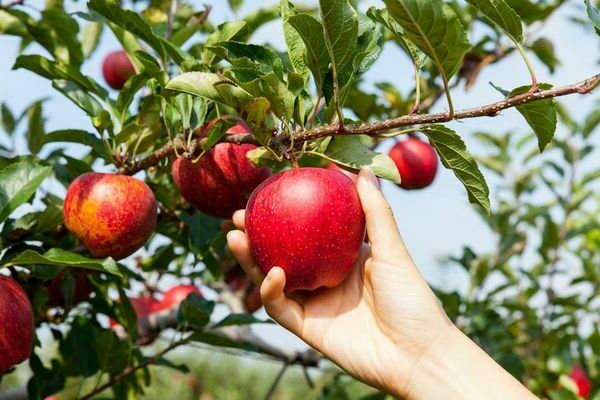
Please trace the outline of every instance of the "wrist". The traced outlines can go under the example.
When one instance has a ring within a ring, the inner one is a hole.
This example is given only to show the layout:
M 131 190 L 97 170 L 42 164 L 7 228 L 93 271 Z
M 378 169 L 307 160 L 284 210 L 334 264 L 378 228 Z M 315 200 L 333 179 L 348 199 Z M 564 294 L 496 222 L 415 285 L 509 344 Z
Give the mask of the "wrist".
M 405 391 L 401 394 L 409 400 L 459 399 L 463 400 L 476 399 L 533 399 L 537 398 L 492 359 L 479 347 L 458 329 L 452 325 L 435 339 L 415 363 Z

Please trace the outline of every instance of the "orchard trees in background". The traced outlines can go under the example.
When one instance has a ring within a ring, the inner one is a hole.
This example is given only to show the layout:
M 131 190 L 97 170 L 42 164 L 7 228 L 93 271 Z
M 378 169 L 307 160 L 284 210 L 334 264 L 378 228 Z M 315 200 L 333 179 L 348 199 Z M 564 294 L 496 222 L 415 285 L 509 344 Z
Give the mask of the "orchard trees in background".
M 19 37 L 21 45 L 13 66 L 40 75 L 90 117 L 94 133 L 73 125 L 48 133 L 45 128 L 44 100 L 35 101 L 16 118 L 10 103 L 2 103 L 0 117 L 8 142 L 0 148 L 0 249 L 1 287 L 9 287 L 18 311 L 11 317 L 22 334 L 15 336 L 13 325 L 0 323 L 0 344 L 19 351 L 0 352 L 0 368 L 6 370 L 30 356 L 29 321 L 48 329 L 59 350 L 48 363 L 39 358 L 48 341 L 38 341 L 28 364 L 33 372 L 26 388 L 29 398 L 40 399 L 63 391 L 84 399 L 111 392 L 115 398 L 128 398 L 147 391 L 149 366 L 187 370 L 165 358 L 174 348 L 195 343 L 256 353 L 289 364 L 315 369 L 328 364 L 313 352 L 297 353 L 277 348 L 254 334 L 249 325 L 266 322 L 250 314 L 260 306 L 257 289 L 240 272 L 225 245 L 230 215 L 251 196 L 248 227 L 269 233 L 269 241 L 252 245 L 264 269 L 280 262 L 272 247 L 289 243 L 296 259 L 318 271 L 322 260 L 314 260 L 299 246 L 337 233 L 324 231 L 315 237 L 295 225 L 292 209 L 280 216 L 294 226 L 292 237 L 256 215 L 271 211 L 260 198 L 277 195 L 277 182 L 308 174 L 324 177 L 314 185 L 349 187 L 350 181 L 330 170 L 340 168 L 351 174 L 365 167 L 407 189 L 424 188 L 433 182 L 439 162 L 453 172 L 498 239 L 495 253 L 483 253 L 468 247 L 448 261 L 462 266 L 471 279 L 468 292 L 436 291 L 454 321 L 536 394 L 559 400 L 600 393 L 598 308 L 600 239 L 598 222 L 600 202 L 593 189 L 600 174 L 594 158 L 593 136 L 600 114 L 594 111 L 585 121 L 574 121 L 554 98 L 589 93 L 600 83 L 600 76 L 571 78 L 572 84 L 560 87 L 538 81 L 529 58 L 535 55 L 553 72 L 559 63 L 550 41 L 535 34 L 537 27 L 570 1 L 490 0 L 388 0 L 367 9 L 360 1 L 322 1 L 304 6 L 283 0 L 276 7 L 258 7 L 241 19 L 214 24 L 209 6 L 197 8 L 197 2 L 88 0 L 86 12 L 72 12 L 70 2 L 48 1 L 40 10 L 24 1 L 0 2 L 0 33 Z M 508 57 L 522 57 L 532 81 L 498 89 L 500 101 L 465 110 L 454 107 L 452 88 L 474 86 L 482 69 Z M 514 106 L 534 135 L 476 133 L 490 152 L 473 158 L 459 134 L 443 124 L 450 121 L 493 116 Z M 404 94 L 387 82 L 379 82 L 371 92 L 360 81 L 379 57 L 383 44 L 398 46 L 414 64 L 414 89 Z M 106 56 L 102 70 L 110 89 L 80 71 L 104 35 L 114 35 L 123 47 Z M 287 52 L 253 43 L 252 36 L 262 25 L 275 20 L 282 24 Z M 574 20 L 594 36 L 600 32 L 597 4 L 587 0 Z M 344 388 L 348 378 L 341 375 L 317 388 L 323 398 L 350 398 Z M 478 165 L 505 180 L 491 205 L 488 186 Z M 344 277 L 320 277 L 314 282 L 295 281 L 295 287 L 331 286 Z M 349 217 L 347 229 L 355 233 L 341 246 L 360 244 L 362 227 Z M 376 152 L 379 142 L 398 139 L 389 156 Z M 85 154 L 71 154 L 71 148 L 57 143 L 85 144 Z M 47 184 L 54 181 L 68 189 L 65 200 Z M 15 154 L 15 141 L 26 140 L 29 154 Z M 294 165 L 302 168 L 277 174 L 252 194 L 261 181 Z M 429 113 L 437 102 L 444 102 L 447 112 Z M 180 282 L 164 293 L 157 288 L 175 280 Z M 143 246 L 147 249 L 136 258 L 127 257 Z M 161 338 L 158 349 L 143 347 Z M 273 395 L 282 373 L 266 395 Z M 20 211 L 24 203 L 32 204 L 27 214 Z M 0 303 L 0 322 L 8 314 Z M 323 199 L 308 199 L 323 208 Z M 243 1 L 229 1 L 237 9 Z

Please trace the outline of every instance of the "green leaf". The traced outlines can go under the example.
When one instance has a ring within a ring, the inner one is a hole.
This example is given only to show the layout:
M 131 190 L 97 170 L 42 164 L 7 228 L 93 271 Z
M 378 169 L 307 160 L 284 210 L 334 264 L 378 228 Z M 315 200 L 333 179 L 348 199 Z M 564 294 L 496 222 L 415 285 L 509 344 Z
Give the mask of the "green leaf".
M 270 102 L 264 97 L 255 98 L 249 105 L 247 110 L 248 114 L 246 121 L 252 133 L 261 144 L 267 145 L 272 133 L 276 128 L 276 123 L 272 115 L 269 111 L 270 107 Z
M 310 74 L 310 70 L 305 60 L 306 45 L 305 46 L 302 38 L 289 22 L 289 18 L 295 14 L 294 7 L 290 4 L 288 0 L 282 0 L 280 3 L 280 11 L 282 19 L 284 36 L 286 43 L 290 60 L 295 72 L 301 75 L 306 85 Z
M 233 12 L 237 12 L 243 4 L 243 0 L 228 0 L 228 3 Z
M 307 14 L 300 13 L 287 18 L 290 25 L 300 36 L 304 43 L 306 49 L 305 62 L 312 73 L 316 84 L 318 93 L 322 93 L 323 84 L 330 60 L 323 33 L 323 25 L 313 17 Z
M 452 9 L 440 0 L 384 0 L 389 13 L 402 27 L 408 39 L 433 60 L 442 74 L 448 79 L 456 73 L 461 65 L 464 55 L 470 47 L 464 26 Z
M 254 98 L 263 97 L 269 100 L 272 110 L 278 118 L 289 121 L 292 117 L 294 110 L 295 99 L 296 97 L 288 88 L 274 73 L 271 73 L 260 77 L 252 81 L 245 83 L 240 82 L 240 85 L 246 92 L 251 94 Z
M 13 134 L 16 124 L 15 119 L 12 113 L 7 104 L 3 102 L 0 107 L 0 123 L 4 132 L 11 136 Z
M 246 346 L 239 342 L 217 334 L 207 332 L 203 332 L 199 331 L 192 334 L 189 338 L 190 341 L 205 343 L 214 346 L 220 347 L 235 348 L 235 349 L 244 348 L 250 350 L 257 350 Z
M 97 372 L 99 367 L 98 358 L 99 353 L 95 351 L 93 341 L 100 329 L 97 324 L 82 316 L 78 316 L 71 324 L 71 329 L 63 340 L 59 344 L 59 350 L 62 361 L 61 366 L 64 372 L 67 376 L 88 377 L 93 375 Z
M 55 80 L 51 83 L 55 89 L 59 91 L 74 103 L 88 115 L 92 117 L 98 116 L 103 111 L 105 111 L 102 105 L 94 97 L 90 95 L 78 85 L 69 80 Z
M 208 64 L 213 64 L 216 60 L 216 55 L 208 50 L 208 47 L 220 42 L 232 40 L 240 40 L 246 37 L 248 28 L 245 21 L 237 21 L 233 22 L 229 22 L 221 24 L 217 28 L 212 34 L 208 36 L 205 43 L 205 47 L 202 53 L 202 59 Z
M 5 34 L 18 36 L 25 37 L 29 36 L 28 30 L 26 25 L 18 18 L 7 11 L 0 9 L 0 34 Z
M 4 266 L 48 265 L 51 266 L 86 269 L 105 272 L 118 276 L 122 276 L 115 261 L 111 258 L 101 259 L 93 259 L 65 250 L 58 248 L 53 248 L 42 254 L 32 250 L 26 250 L 4 264 Z
M 248 44 L 232 41 L 220 42 L 208 47 L 208 49 L 231 63 L 231 65 L 244 67 L 249 63 L 255 65 L 261 75 L 265 75 L 272 72 L 276 74 L 279 79 L 283 81 L 283 67 L 281 59 L 276 53 L 266 47 L 252 44 Z M 238 65 L 241 60 L 242 65 Z
M 230 314 L 211 327 L 214 329 L 223 327 L 228 326 L 237 325 L 235 326 L 243 325 L 247 325 L 259 323 L 275 323 L 271 320 L 264 320 L 257 318 L 250 314 Z
M 79 26 L 76 21 L 60 9 L 47 9 L 42 12 L 42 21 L 50 27 L 55 33 L 57 43 L 57 47 L 55 51 L 56 58 L 66 63 L 75 68 L 79 68 L 84 59 L 81 45 L 78 38 Z M 59 56 L 65 52 L 61 52 L 61 47 L 66 48 L 69 57 Z
M 166 59 L 166 50 L 161 41 L 153 32 L 150 26 L 141 18 L 139 14 L 133 11 L 124 9 L 120 5 L 118 0 L 88 0 L 88 8 L 98 13 L 114 24 L 133 34 L 148 44 L 162 59 Z
M 523 44 L 523 28 L 521 19 L 517 13 L 503 0 L 467 0 L 467 2 L 480 11 L 515 43 L 519 44 Z
M 71 129 L 67 129 L 65 130 L 58 130 L 47 133 L 44 137 L 44 143 L 62 142 L 83 144 L 92 147 L 96 153 L 106 160 L 111 160 L 111 155 L 107 147 L 103 144 L 101 140 L 93 134 L 83 130 Z
M 179 313 L 183 323 L 193 327 L 195 329 L 200 329 L 206 326 L 210 320 L 210 317 L 214 309 L 214 303 L 206 300 L 201 296 L 197 294 L 191 294 L 181 303 Z
M 367 17 L 361 14 L 359 17 L 359 29 L 357 46 L 355 50 L 355 54 L 353 60 L 353 72 L 360 73 L 364 73 L 375 62 L 381 51 L 381 48 L 383 44 L 383 35 L 381 30 L 378 25 L 377 25 Z
M 373 151 L 362 142 L 360 136 L 337 136 L 332 138 L 329 143 L 322 143 L 327 148 L 323 153 L 316 151 L 307 151 L 307 153 L 322 157 L 350 169 L 359 170 L 363 167 L 368 167 L 372 170 L 374 174 L 384 179 L 387 179 L 395 183 L 400 183 L 401 179 L 397 168 L 392 159 L 384 154 L 378 153 Z
M 206 98 L 213 101 L 228 104 L 234 100 L 239 104 L 246 104 L 252 100 L 252 96 L 229 80 L 213 73 L 201 72 L 188 72 L 180 75 L 171 80 L 166 86 L 165 89 L 177 92 L 185 93 Z M 218 90 L 215 86 L 222 83 L 227 83 L 231 85 L 229 93 L 233 95 L 233 99 L 223 95 L 225 93 Z
M 367 16 L 373 20 L 380 23 L 391 32 L 396 43 L 409 55 L 417 69 L 419 69 L 423 67 L 428 59 L 426 55 L 422 52 L 411 42 L 406 38 L 401 26 L 393 19 L 385 9 L 379 9 L 372 7 L 367 10 Z
M 351 63 L 353 58 L 358 36 L 358 22 L 357 13 L 347 0 L 319 0 L 320 8 L 320 13 L 322 21 L 325 40 L 333 68 L 340 72 L 347 64 Z
M 99 43 L 103 30 L 104 25 L 100 22 L 93 21 L 87 24 L 83 31 L 81 40 L 82 44 L 82 48 L 83 54 L 86 59 L 90 57 L 96 49 Z
M 247 32 L 248 38 L 262 26 L 271 21 L 278 19 L 280 16 L 279 7 L 275 5 L 270 7 L 261 8 L 263 7 L 256 7 L 255 10 L 245 15 L 243 18 L 247 25 Z
M 131 360 L 131 341 L 127 340 L 121 340 L 113 331 L 107 330 L 102 330 L 93 341 L 95 353 L 97 354 L 99 367 L 101 371 L 114 375 L 122 371 L 127 367 Z
M 87 90 L 97 95 L 103 99 L 106 99 L 108 95 L 107 91 L 90 78 L 79 72 L 79 70 L 69 65 L 57 61 L 53 61 L 38 55 L 20 55 L 17 59 L 12 69 L 25 68 L 41 76 L 51 80 L 59 80 L 61 79 L 71 81 L 77 84 L 83 89 Z
M 0 222 L 5 221 L 12 212 L 22 204 L 28 201 L 52 170 L 50 166 L 43 166 L 30 159 L 23 159 L 23 160 L 12 162 L 0 169 Z
M 592 5 L 591 1 L 589 0 L 585 0 L 585 2 L 587 13 L 589 18 L 592 22 L 595 28 L 596 32 L 600 35 L 600 10 Z
M 547 145 L 553 138 L 557 125 L 557 114 L 554 99 L 545 99 L 517 106 L 516 109 L 521 113 L 536 135 L 538 139 L 538 146 L 541 153 Z M 531 88 L 531 86 L 525 86 L 514 89 L 509 93 L 508 98 L 527 93 Z M 545 90 L 552 88 L 551 84 L 539 83 L 538 86 L 540 89 Z
M 28 125 L 28 129 L 26 135 L 29 149 L 32 154 L 37 154 L 42 148 L 44 141 L 44 123 L 42 107 L 43 100 L 39 100 L 34 103 L 27 109 Z
M 600 123 L 600 109 L 596 109 L 590 114 L 587 117 L 582 128 L 582 135 L 587 138 L 595 130 Z
M 553 73 L 558 65 L 560 65 L 560 60 L 556 56 L 553 44 L 548 40 L 544 38 L 540 38 L 533 43 L 529 48 L 548 68 L 551 73 Z
M 431 143 L 436 150 L 443 164 L 447 169 L 451 169 L 460 181 L 462 182 L 466 189 L 471 203 L 479 205 L 487 214 L 491 213 L 489 195 L 489 189 L 485 180 L 475 160 L 467 149 L 465 144 L 460 136 L 450 129 L 442 125 L 430 125 L 423 128 L 422 132 L 427 135 Z
M 143 74 L 137 74 L 127 80 L 123 87 L 119 92 L 117 100 L 115 107 L 120 110 L 122 115 L 125 116 L 134 98 L 136 93 L 145 86 L 146 82 L 148 81 L 148 77 Z

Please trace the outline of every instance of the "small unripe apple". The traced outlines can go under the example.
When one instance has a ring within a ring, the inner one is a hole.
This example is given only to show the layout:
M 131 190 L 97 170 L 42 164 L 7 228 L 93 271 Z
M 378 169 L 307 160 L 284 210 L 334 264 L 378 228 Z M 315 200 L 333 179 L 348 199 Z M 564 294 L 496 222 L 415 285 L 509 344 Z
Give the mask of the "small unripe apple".
M 194 163 L 190 160 L 180 158 L 174 161 L 172 168 L 173 178 L 183 197 L 197 209 L 206 214 L 223 219 L 230 219 L 235 211 L 245 208 L 248 198 L 254 189 L 271 174 L 269 168 L 255 167 L 246 156 L 248 152 L 257 148 L 254 144 L 219 143 L 202 156 L 198 162 Z M 248 128 L 237 123 L 227 133 L 249 133 Z
M 576 384 L 578 389 L 578 393 L 580 397 L 586 398 L 590 394 L 592 389 L 592 385 L 590 380 L 585 370 L 579 365 L 574 365 L 569 375 Z
M 35 330 L 32 306 L 27 295 L 23 289 L 16 281 L 9 277 L 0 275 L 0 376 L 14 366 L 28 359 L 31 355 L 34 344 L 34 334 Z
M 274 266 L 282 267 L 287 279 L 285 291 L 314 290 L 321 287 L 334 287 L 340 284 L 349 274 L 358 255 L 365 233 L 365 218 L 356 188 L 352 181 L 339 172 L 320 168 L 298 168 L 282 172 L 269 178 L 255 190 L 248 202 L 246 213 L 246 229 L 252 253 L 258 264 L 266 274 Z
M 86 300 L 91 294 L 93 290 L 93 286 L 90 283 L 86 272 L 77 271 L 73 273 L 74 279 L 74 291 L 71 305 L 76 305 Z M 53 307 L 65 307 L 66 303 L 64 296 L 61 289 L 61 285 L 65 277 L 65 271 L 63 271 L 51 280 L 47 287 L 49 298 L 49 305 Z
M 79 238 L 94 257 L 101 258 L 110 256 L 118 260 L 126 257 L 133 253 L 145 243 L 153 233 L 157 219 L 157 205 L 155 197 L 151 190 L 144 182 L 128 176 L 90 172 L 82 175 L 73 181 L 68 189 L 63 208 L 63 216 L 66 226 L 73 234 Z
M 401 179 L 400 187 L 410 190 L 413 189 L 421 189 L 430 185 L 433 181 L 436 175 L 438 167 L 438 158 L 434 149 L 430 144 L 415 137 L 410 137 L 407 139 L 396 143 L 389 152 L 389 156 L 397 166 Z
M 162 300 L 160 300 L 157 307 L 154 311 L 158 311 L 177 307 L 193 293 L 196 294 L 201 295 L 200 290 L 196 286 L 192 285 L 185 285 L 181 284 L 172 287 L 164 293 Z
M 132 76 L 136 74 L 135 68 L 126 52 L 122 50 L 110 52 L 105 58 L 102 65 L 103 75 L 108 85 L 114 89 L 119 90 L 123 87 L 126 81 Z

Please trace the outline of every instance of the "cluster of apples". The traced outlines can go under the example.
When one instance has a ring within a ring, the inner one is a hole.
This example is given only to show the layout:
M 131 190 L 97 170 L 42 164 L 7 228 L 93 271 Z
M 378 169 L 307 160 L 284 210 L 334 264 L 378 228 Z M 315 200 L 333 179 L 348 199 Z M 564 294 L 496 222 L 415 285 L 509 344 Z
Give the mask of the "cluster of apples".
M 198 210 L 219 218 L 230 218 L 235 210 L 246 208 L 246 228 L 254 257 L 266 274 L 273 265 L 283 267 L 287 278 L 286 291 L 313 290 L 322 287 L 335 287 L 347 277 L 358 254 L 365 232 L 365 219 L 355 185 L 357 176 L 332 165 L 328 168 L 298 168 L 271 175 L 270 169 L 254 166 L 245 155 L 257 146 L 247 144 L 218 143 L 196 163 L 186 159 L 177 159 L 172 165 L 172 176 L 183 197 Z M 157 223 L 157 202 L 152 190 L 146 183 L 129 176 L 91 172 L 76 178 L 67 190 L 63 211 L 64 224 L 84 245 L 94 257 L 121 259 L 127 257 L 144 245 L 152 234 Z M 33 314 L 30 303 L 23 289 L 11 278 L 0 276 L 0 373 L 28 358 L 33 347 L 34 333 Z M 426 188 L 433 180 L 437 170 L 437 158 L 431 145 L 414 137 L 396 144 L 389 153 L 399 169 L 404 189 Z M 130 299 L 139 317 L 172 308 L 193 292 L 199 293 L 198 288 L 180 285 L 165 293 L 160 302 L 149 296 Z M 127 80 L 137 72 L 126 52 L 116 51 L 108 55 L 103 63 L 103 74 L 109 86 L 120 90 Z M 226 279 L 232 290 L 241 295 L 249 313 L 261 307 L 260 293 L 238 268 L 231 271 Z M 72 301 L 75 305 L 89 297 L 92 287 L 84 274 L 75 274 L 76 286 Z M 51 306 L 65 307 L 65 300 L 59 288 L 65 275 L 59 274 L 47 287 Z M 250 134 L 248 127 L 239 122 L 229 130 L 228 134 Z M 11 337 L 11 345 L 5 347 L 4 337 Z

